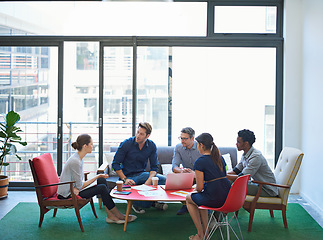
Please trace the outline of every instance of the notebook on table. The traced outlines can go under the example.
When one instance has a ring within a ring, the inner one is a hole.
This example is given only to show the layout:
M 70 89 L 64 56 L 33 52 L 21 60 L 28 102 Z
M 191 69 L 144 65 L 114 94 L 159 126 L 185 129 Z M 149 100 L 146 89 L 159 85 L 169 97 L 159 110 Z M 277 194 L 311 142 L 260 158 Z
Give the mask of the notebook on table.
M 190 173 L 171 173 L 167 174 L 166 178 L 166 182 L 165 187 L 162 187 L 166 190 L 172 190 L 187 189 L 191 189 L 193 184 L 194 176 L 194 172 Z

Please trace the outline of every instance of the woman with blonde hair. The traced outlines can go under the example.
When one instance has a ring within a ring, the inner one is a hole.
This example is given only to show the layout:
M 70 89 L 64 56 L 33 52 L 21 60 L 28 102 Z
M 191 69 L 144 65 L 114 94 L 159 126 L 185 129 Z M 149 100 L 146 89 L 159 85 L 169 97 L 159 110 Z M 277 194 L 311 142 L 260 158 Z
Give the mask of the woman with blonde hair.
M 214 143 L 211 134 L 207 133 L 203 133 L 195 139 L 198 143 L 198 149 L 202 156 L 195 161 L 193 169 L 194 169 L 196 177 L 196 192 L 187 195 L 186 200 L 188 210 L 195 225 L 198 233 L 189 237 L 190 240 L 199 240 L 204 238 L 204 235 L 207 235 L 206 230 L 208 222 L 208 210 L 201 210 L 197 208 L 202 205 L 210 207 L 221 207 L 224 203 L 229 192 L 231 186 L 229 181 L 226 177 L 226 164 L 217 147 Z
M 125 221 L 125 215 L 119 212 L 111 196 L 105 179 L 110 176 L 107 174 L 100 174 L 89 180 L 83 182 L 83 159 L 85 155 L 92 152 L 93 148 L 93 141 L 90 135 L 86 134 L 81 134 L 83 135 L 79 135 L 76 141 L 72 143 L 72 147 L 77 150 L 66 162 L 60 177 L 60 182 L 71 181 L 75 181 L 73 190 L 75 194 L 83 198 L 89 198 L 99 194 L 101 195 L 103 204 L 105 207 L 107 215 L 106 222 L 109 223 L 123 224 Z M 58 198 L 63 199 L 70 198 L 71 196 L 70 189 L 69 185 L 59 185 L 58 188 Z M 134 221 L 137 217 L 130 214 L 128 222 Z M 98 180 L 98 184 L 92 187 L 86 188 L 96 180 Z

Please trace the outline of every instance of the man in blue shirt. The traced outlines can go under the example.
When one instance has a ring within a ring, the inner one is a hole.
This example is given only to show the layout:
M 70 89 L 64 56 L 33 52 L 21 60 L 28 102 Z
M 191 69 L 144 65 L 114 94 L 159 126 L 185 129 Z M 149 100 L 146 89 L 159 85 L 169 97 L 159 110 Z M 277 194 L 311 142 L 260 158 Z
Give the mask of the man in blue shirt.
M 118 148 L 114 157 L 112 165 L 113 168 L 125 185 L 142 185 L 140 184 L 152 185 L 152 177 L 156 176 L 159 178 L 158 185 L 165 185 L 166 181 L 166 177 L 157 173 L 158 167 L 157 147 L 154 142 L 148 139 L 151 133 L 152 129 L 151 125 L 146 122 L 141 122 L 139 124 L 136 136 L 130 138 L 123 141 Z M 168 208 L 167 204 L 158 202 L 136 201 L 133 204 L 133 210 L 137 213 L 145 213 L 144 208 L 148 208 L 152 206 L 158 209 L 165 210 Z M 148 163 L 148 158 L 150 163 L 150 172 L 145 171 Z

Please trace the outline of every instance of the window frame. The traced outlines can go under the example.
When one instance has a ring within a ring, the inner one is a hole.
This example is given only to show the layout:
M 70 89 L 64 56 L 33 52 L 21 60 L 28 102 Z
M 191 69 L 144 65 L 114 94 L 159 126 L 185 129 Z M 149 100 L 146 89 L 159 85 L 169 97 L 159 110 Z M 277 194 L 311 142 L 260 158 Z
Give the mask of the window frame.
M 258 39 L 279 38 L 283 38 L 283 0 L 248 0 L 250 1 L 237 0 L 229 1 L 221 0 L 208 1 L 208 12 L 207 35 L 208 37 L 225 38 L 251 38 Z M 216 6 L 256 6 L 271 6 L 277 8 L 276 23 L 276 33 L 214 33 L 214 7 Z
M 63 142 L 63 129 L 62 125 L 63 119 L 63 68 L 64 64 L 63 59 L 63 47 L 64 42 L 57 39 L 52 38 L 46 41 L 46 40 L 41 38 L 25 37 L 19 38 L 21 37 L 6 36 L 4 37 L 0 36 L 0 46 L 3 47 L 54 47 L 58 47 L 58 77 L 57 81 L 58 81 L 57 85 L 58 89 L 57 116 L 57 172 L 60 173 L 62 169 Z M 10 181 L 9 185 L 9 189 L 15 189 L 19 190 L 21 188 L 29 187 L 33 187 L 33 182 L 18 182 Z
M 94 41 L 99 42 L 99 143 L 99 166 L 103 161 L 103 76 L 103 55 L 105 46 L 133 46 L 133 88 L 132 92 L 133 100 L 133 109 L 132 132 L 134 136 L 136 129 L 137 95 L 137 80 L 136 76 L 137 72 L 137 47 L 141 46 L 172 47 L 178 46 L 197 47 L 268 47 L 276 49 L 276 83 L 275 116 L 275 164 L 282 149 L 283 111 L 283 0 L 251 0 L 247 1 L 237 0 L 233 1 L 215 0 L 213 1 L 202 1 L 208 2 L 207 27 L 207 37 L 154 37 L 132 36 L 127 37 L 87 36 L 0 36 L 0 46 L 39 46 L 58 47 L 58 90 L 57 137 L 58 141 L 57 150 L 57 172 L 60 174 L 62 170 L 62 164 L 63 140 L 62 142 L 63 130 L 62 126 L 63 120 L 63 87 L 64 57 L 64 42 L 72 41 L 75 42 L 89 42 Z M 213 33 L 214 25 L 214 6 L 277 6 L 276 34 L 231 34 Z M 33 182 L 10 182 L 10 189 L 18 189 L 33 186 Z M 196 0 L 175 0 L 175 2 L 202 2 Z M 168 105 L 169 121 L 171 124 L 171 104 Z M 168 128 L 169 137 L 172 131 L 169 123 Z M 168 96 L 170 101 L 172 96 Z M 171 141 L 169 140 L 169 146 Z

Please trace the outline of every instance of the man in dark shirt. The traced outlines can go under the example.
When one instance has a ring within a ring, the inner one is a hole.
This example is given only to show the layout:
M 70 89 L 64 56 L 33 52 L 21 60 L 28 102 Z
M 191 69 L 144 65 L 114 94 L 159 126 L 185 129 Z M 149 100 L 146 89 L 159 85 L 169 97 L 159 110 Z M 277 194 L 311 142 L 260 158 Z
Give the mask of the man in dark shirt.
M 166 177 L 157 173 L 158 165 L 157 148 L 154 142 L 148 139 L 151 133 L 152 129 L 151 125 L 146 122 L 139 123 L 139 124 L 136 136 L 130 138 L 123 141 L 118 148 L 114 157 L 112 165 L 113 168 L 125 185 L 142 185 L 140 184 L 152 185 L 152 177 L 156 176 L 159 178 L 158 185 L 165 185 L 166 181 Z M 169 207 L 165 203 L 141 201 L 135 201 L 133 204 L 133 210 L 137 213 L 145 213 L 144 208 L 148 208 L 152 206 L 165 211 Z M 148 163 L 148 158 L 150 162 L 150 172 L 145 171 Z

